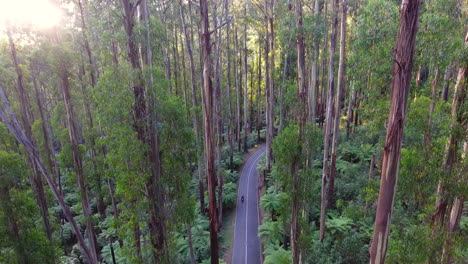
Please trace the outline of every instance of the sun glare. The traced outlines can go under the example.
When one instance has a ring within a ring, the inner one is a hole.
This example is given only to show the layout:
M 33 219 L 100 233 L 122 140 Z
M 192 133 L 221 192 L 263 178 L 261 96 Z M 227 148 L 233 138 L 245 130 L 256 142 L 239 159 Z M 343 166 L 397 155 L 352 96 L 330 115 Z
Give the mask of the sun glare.
M 29 24 L 35 27 L 43 29 L 44 28 L 49 28 L 59 23 L 61 15 L 60 9 L 48 0 L 0 0 L 0 27 L 4 26 L 6 21 L 9 21 L 14 24 Z

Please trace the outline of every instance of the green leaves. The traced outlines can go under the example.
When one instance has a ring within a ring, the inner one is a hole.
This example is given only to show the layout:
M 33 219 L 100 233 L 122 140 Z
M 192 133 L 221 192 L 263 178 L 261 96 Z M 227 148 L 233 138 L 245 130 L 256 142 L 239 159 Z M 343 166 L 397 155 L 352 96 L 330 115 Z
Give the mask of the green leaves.
M 331 215 L 331 218 L 327 220 L 327 228 L 332 235 L 339 233 L 345 233 L 349 231 L 351 229 L 352 225 L 352 219 L 343 216 L 337 217 L 333 217 L 335 216 Z

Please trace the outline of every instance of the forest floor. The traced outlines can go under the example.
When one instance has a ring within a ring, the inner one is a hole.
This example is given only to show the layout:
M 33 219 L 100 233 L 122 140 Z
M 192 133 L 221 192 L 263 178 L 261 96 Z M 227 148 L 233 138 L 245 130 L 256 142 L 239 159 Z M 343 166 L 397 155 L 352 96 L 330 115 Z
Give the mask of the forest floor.
M 226 263 L 231 263 L 232 259 L 233 244 L 235 223 L 236 211 L 236 206 L 231 211 L 224 212 L 223 223 L 223 227 L 221 231 L 222 242 L 221 249 L 221 254 L 223 258 Z M 248 153 L 244 153 L 243 160 L 242 166 L 238 169 L 239 177 L 237 185 L 238 188 L 241 173 L 248 159 L 255 153 L 257 149 L 263 147 L 266 143 L 261 143 L 263 144 L 256 145 L 252 148 L 249 149 Z

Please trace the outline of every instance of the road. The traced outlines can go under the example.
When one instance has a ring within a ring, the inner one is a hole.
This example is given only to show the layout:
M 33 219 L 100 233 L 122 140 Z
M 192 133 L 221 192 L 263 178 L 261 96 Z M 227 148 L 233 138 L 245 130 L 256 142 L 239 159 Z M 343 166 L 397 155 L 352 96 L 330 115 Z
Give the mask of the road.
M 239 181 L 234 234 L 232 260 L 232 264 L 260 264 L 261 260 L 260 256 L 261 252 L 260 245 L 260 240 L 258 236 L 258 228 L 259 220 L 258 207 L 259 203 L 258 198 L 258 179 L 257 166 L 260 159 L 265 151 L 265 147 L 260 147 L 251 155 L 243 167 Z M 240 201 L 242 196 L 244 196 L 244 202 Z

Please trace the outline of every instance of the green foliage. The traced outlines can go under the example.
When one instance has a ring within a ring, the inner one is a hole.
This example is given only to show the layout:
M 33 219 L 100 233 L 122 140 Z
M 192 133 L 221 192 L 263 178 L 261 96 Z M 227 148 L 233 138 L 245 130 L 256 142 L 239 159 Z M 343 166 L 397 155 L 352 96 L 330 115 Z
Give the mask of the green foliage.
M 229 170 L 225 170 L 222 172 L 224 177 L 224 181 L 230 183 L 236 183 L 238 179 L 239 175 L 239 173 L 238 171 L 234 171 L 232 172 Z
M 422 263 L 426 262 L 431 251 L 440 241 L 438 241 L 431 236 L 431 227 L 424 225 L 409 225 L 404 228 L 404 230 L 400 229 L 394 229 L 390 236 L 391 243 L 389 245 L 387 260 L 390 263 Z
M 290 125 L 284 129 L 281 134 L 278 135 L 274 138 L 272 147 L 275 158 L 279 168 L 283 171 L 289 171 L 291 166 L 293 162 L 298 162 L 301 157 L 301 150 L 302 146 L 299 137 L 299 127 L 296 125 Z
M 292 262 L 292 256 L 290 251 L 286 250 L 282 247 L 270 246 L 265 249 L 265 255 L 264 264 L 287 264 Z
M 0 263 L 47 263 L 56 259 L 56 253 L 51 243 L 47 239 L 42 229 L 42 222 L 40 222 L 39 210 L 36 203 L 32 198 L 33 194 L 31 190 L 25 188 L 24 181 L 28 172 L 24 161 L 17 154 L 0 151 Z
M 328 231 L 333 235 L 337 234 L 338 233 L 345 233 L 347 232 L 351 229 L 352 225 L 352 219 L 343 216 L 339 217 L 333 217 L 333 216 L 329 219 L 328 219 L 326 223 Z
M 279 245 L 282 239 L 285 234 L 285 232 L 281 223 L 277 221 L 264 221 L 259 227 L 259 235 L 263 242 L 267 245 Z
M 231 209 L 235 207 L 237 199 L 237 187 L 236 183 L 232 182 L 231 182 L 223 185 L 223 205 L 224 209 Z

